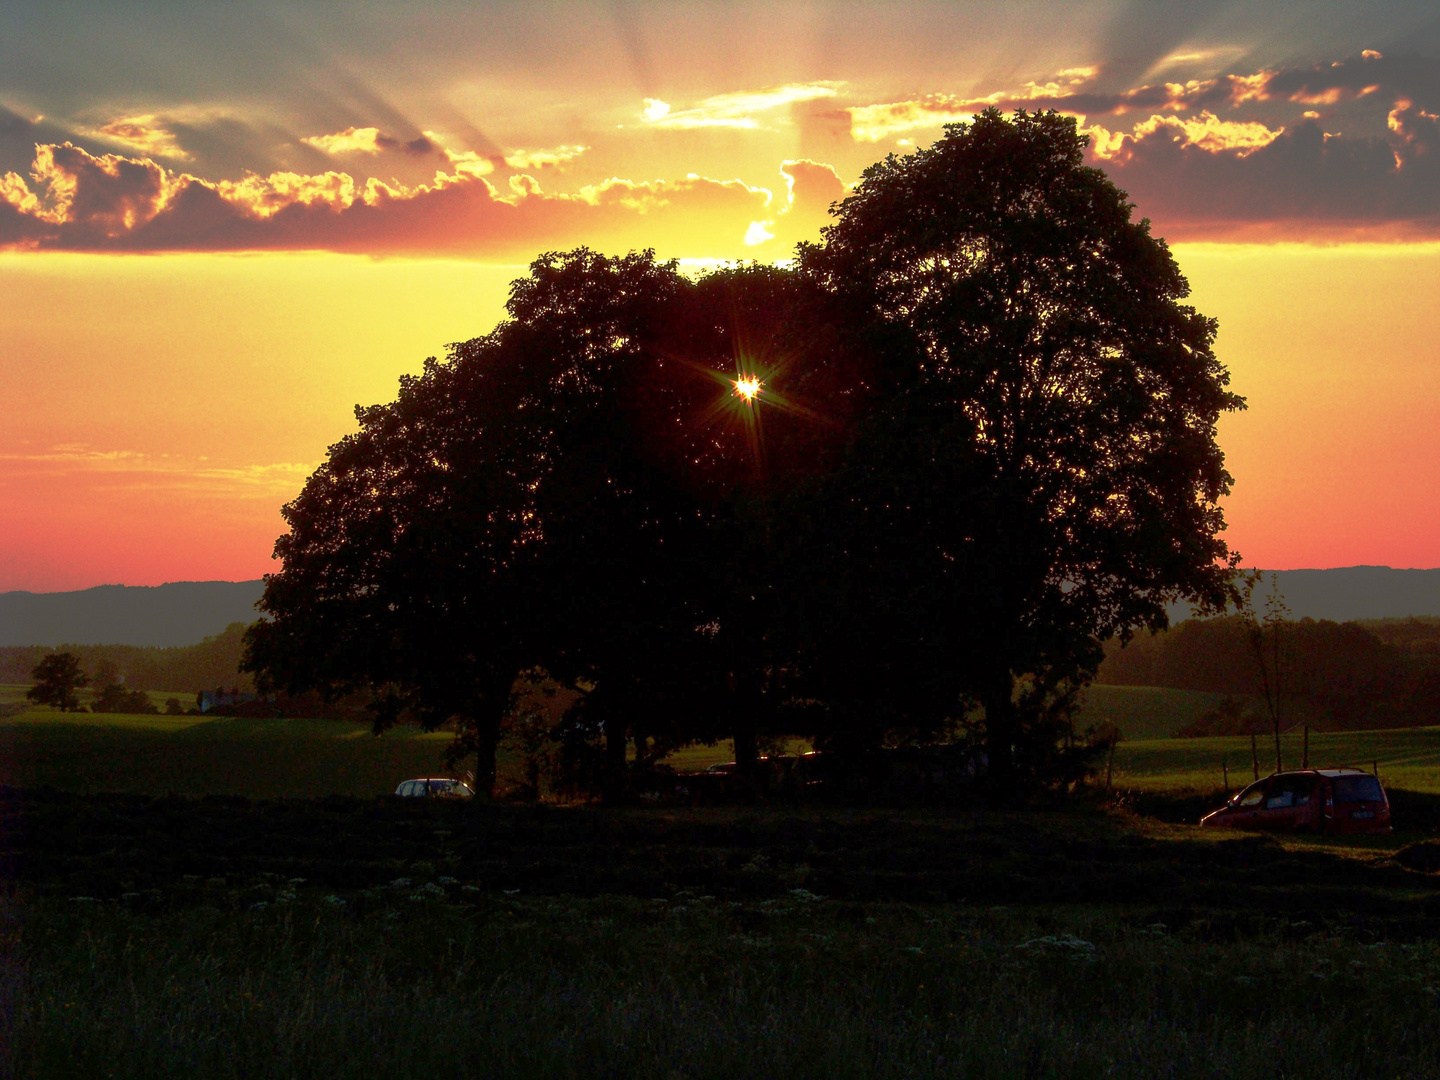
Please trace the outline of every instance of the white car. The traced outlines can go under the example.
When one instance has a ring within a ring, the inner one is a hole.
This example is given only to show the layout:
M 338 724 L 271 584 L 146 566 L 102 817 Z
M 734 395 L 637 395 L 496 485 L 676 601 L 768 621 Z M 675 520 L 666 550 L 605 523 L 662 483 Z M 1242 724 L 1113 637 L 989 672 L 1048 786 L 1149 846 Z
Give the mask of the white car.
M 394 795 L 404 797 L 426 797 L 463 798 L 472 797 L 474 792 L 466 783 L 450 778 L 419 778 L 405 781 L 398 785 Z

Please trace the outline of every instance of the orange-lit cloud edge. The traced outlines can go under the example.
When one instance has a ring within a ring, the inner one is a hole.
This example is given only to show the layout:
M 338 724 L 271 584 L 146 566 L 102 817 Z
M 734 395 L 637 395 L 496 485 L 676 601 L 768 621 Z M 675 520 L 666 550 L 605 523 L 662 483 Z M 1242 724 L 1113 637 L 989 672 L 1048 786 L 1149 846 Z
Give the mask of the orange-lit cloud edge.
M 24 249 L 127 252 L 293 250 L 509 258 L 560 245 L 673 247 L 677 255 L 773 258 L 824 223 L 826 207 L 845 193 L 838 165 L 798 157 L 774 163 L 786 191 L 698 175 L 644 180 L 599 176 L 569 192 L 555 187 L 553 177 L 584 166 L 589 145 L 487 152 L 454 148 L 433 131 L 406 141 L 373 125 L 302 136 L 296 142 L 331 157 L 337 167 L 318 173 L 283 171 L 216 180 L 157 161 L 186 162 L 192 157 L 160 114 L 121 117 L 78 134 L 109 140 L 122 150 L 96 153 L 73 141 L 37 143 L 28 178 L 10 170 L 0 178 L 0 246 Z M 1440 64 L 1392 59 L 1368 49 L 1357 56 L 1311 67 L 1216 75 L 1104 93 L 1101 66 L 1067 69 L 1012 90 L 965 98 L 939 93 L 900 101 L 856 102 L 844 83 L 807 83 L 716 95 L 682 106 L 646 97 L 631 127 L 685 135 L 773 130 L 778 123 L 841 130 L 852 148 L 907 150 L 985 108 L 1055 109 L 1073 116 L 1090 139 L 1089 160 L 1107 170 L 1169 239 L 1411 240 L 1440 235 L 1440 101 L 1433 101 Z M 428 180 L 407 183 L 364 171 L 403 161 L 441 163 Z M 499 168 L 513 170 L 502 187 L 486 178 Z
M 0 246 L 20 252 L 158 253 L 327 251 L 350 254 L 522 262 L 540 250 L 585 244 L 605 251 L 654 246 L 662 255 L 696 259 L 784 258 L 798 240 L 813 239 L 847 189 L 841 167 L 799 156 L 776 161 L 774 187 L 697 175 L 645 180 L 597 176 L 566 191 L 556 178 L 585 167 L 589 144 L 484 152 L 450 147 L 433 132 L 406 141 L 370 125 L 305 136 L 299 141 L 334 158 L 334 169 L 207 180 L 161 114 L 124 115 L 62 141 L 38 143 L 29 175 L 0 176 Z M 1440 104 L 1415 91 L 1414 72 L 1371 51 L 1330 65 L 1217 76 L 1102 93 L 1100 67 L 1072 68 L 1009 92 L 964 98 L 937 93 L 906 100 L 857 102 L 842 84 L 814 84 L 717 95 L 684 105 L 646 98 L 635 122 L 657 132 L 754 131 L 785 108 L 801 123 L 839 126 L 856 148 L 907 151 L 986 107 L 1056 109 L 1074 116 L 1091 141 L 1089 157 L 1127 191 L 1161 236 L 1178 243 L 1351 245 L 1361 242 L 1408 246 L 1440 237 Z M 298 487 L 309 464 L 220 469 L 62 444 L 6 469 L 57 468 L 159 486 L 200 497 L 237 492 L 237 506 L 282 499 Z M 365 174 L 370 162 L 433 157 L 440 166 L 429 180 L 406 183 Z M 1370 111 L 1371 131 L 1356 136 L 1327 131 L 1337 108 Z M 149 584 L 187 572 L 146 572 Z M 85 148 L 97 138 L 111 150 Z

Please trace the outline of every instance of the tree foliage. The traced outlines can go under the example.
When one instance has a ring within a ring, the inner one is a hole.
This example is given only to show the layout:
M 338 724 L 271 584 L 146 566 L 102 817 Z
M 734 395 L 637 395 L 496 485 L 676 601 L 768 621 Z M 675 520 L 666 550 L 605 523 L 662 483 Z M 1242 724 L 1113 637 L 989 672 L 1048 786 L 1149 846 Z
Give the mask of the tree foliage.
M 1219 500 L 1231 487 L 1214 434 L 1219 414 L 1241 406 L 1212 350 L 1216 324 L 1181 303 L 1189 288 L 1167 249 L 1100 170 L 1083 166 L 1084 140 L 1068 117 L 989 110 L 918 153 L 872 165 L 819 244 L 803 251 L 801 265 L 853 315 L 853 334 L 875 352 L 882 384 L 832 503 L 849 518 L 840 555 L 843 590 L 829 625 L 840 627 L 857 594 L 887 628 L 885 658 L 923 657 L 912 678 L 927 713 L 970 695 L 983 705 L 992 763 L 1002 772 L 1078 683 L 1094 674 L 1104 638 L 1166 623 L 1164 603 L 1182 595 L 1218 607 L 1231 591 Z
M 26 691 L 27 699 L 68 712 L 78 712 L 81 708 L 77 691 L 87 685 L 89 680 L 81 670 L 79 658 L 72 653 L 62 652 L 49 654 L 39 661 L 30 674 L 35 684 Z
M 625 739 L 734 737 L 742 770 L 785 706 L 805 705 L 790 723 L 859 753 L 895 731 L 926 739 L 980 715 L 995 770 L 1057 773 L 1053 751 L 1075 689 L 1093 674 L 1105 636 L 1165 625 L 1164 604 L 1181 596 L 1214 607 L 1230 596 L 1219 502 L 1231 483 L 1214 439 L 1217 416 L 1240 405 L 1212 351 L 1215 324 L 1182 304 L 1188 288 L 1166 249 L 1100 171 L 1082 165 L 1083 139 L 1065 117 L 991 112 L 951 129 L 933 148 L 872 166 L 819 245 L 804 248 L 795 269 L 735 267 L 692 280 L 646 253 L 611 259 L 586 250 L 542 256 L 512 289 L 506 321 L 403 382 L 396 402 L 356 410 L 361 430 L 338 444 L 292 504 L 262 605 L 271 618 L 250 630 L 246 664 L 274 688 L 371 695 L 378 730 L 402 717 L 457 724 L 460 751 L 478 753 L 480 786 L 492 780 L 494 744 L 518 674 L 539 667 L 578 692 L 570 724 L 604 734 L 614 777 L 623 766 Z

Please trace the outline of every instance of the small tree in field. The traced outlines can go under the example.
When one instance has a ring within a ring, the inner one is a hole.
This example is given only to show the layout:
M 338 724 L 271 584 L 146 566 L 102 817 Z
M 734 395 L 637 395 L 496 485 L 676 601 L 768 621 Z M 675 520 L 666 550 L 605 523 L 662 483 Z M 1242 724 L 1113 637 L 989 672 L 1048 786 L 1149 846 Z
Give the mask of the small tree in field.
M 31 675 L 36 684 L 27 691 L 27 699 L 68 712 L 77 712 L 81 709 L 77 691 L 88 684 L 88 678 L 81 672 L 79 657 L 67 652 L 47 655 L 33 669 Z
M 1247 640 L 1259 670 L 1262 691 L 1273 734 L 1276 772 L 1283 770 L 1281 739 L 1283 686 L 1289 665 L 1288 649 L 1282 644 L 1290 612 L 1279 586 L 1278 574 L 1272 577 L 1271 587 L 1265 601 L 1263 618 L 1255 611 L 1253 591 L 1263 578 L 1263 573 L 1249 575 L 1243 582 L 1243 600 L 1239 609 L 1247 621 Z M 1305 763 L 1308 767 L 1308 728 L 1307 724 Z

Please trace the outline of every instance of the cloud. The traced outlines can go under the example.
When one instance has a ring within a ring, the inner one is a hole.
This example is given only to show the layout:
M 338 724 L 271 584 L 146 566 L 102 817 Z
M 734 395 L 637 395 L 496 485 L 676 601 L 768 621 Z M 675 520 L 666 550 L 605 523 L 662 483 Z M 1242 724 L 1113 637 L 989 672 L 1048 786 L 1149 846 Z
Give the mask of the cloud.
M 421 156 L 436 152 L 438 148 L 428 132 L 409 141 L 404 141 L 384 133 L 374 126 L 361 128 L 351 127 L 333 134 L 304 137 L 299 141 L 330 155 L 356 153 L 375 155 L 387 152 L 397 151 L 414 156 Z
M 9 474 L 34 473 L 54 478 L 70 474 L 102 475 L 109 484 L 122 483 L 129 487 L 199 489 L 233 493 L 240 497 L 292 495 L 318 467 L 319 462 L 286 462 L 229 466 L 214 465 L 205 457 L 148 454 L 138 451 L 119 449 L 101 450 L 84 443 L 62 443 L 35 453 L 2 453 L 0 459 Z
M 1131 134 L 1113 133 L 1098 125 L 1086 130 L 1093 137 L 1093 156 L 1108 161 L 1123 159 L 1128 152 L 1127 147 L 1137 141 L 1159 136 L 1167 137 L 1182 147 L 1196 147 L 1212 154 L 1232 151 L 1243 157 L 1269 145 L 1282 134 L 1283 128 L 1273 130 L 1258 122 L 1222 120 L 1206 110 L 1195 118 L 1155 115 L 1134 126 Z
M 1133 135 L 1121 136 L 1122 148 L 1099 159 L 1116 183 L 1127 190 L 1143 214 L 1155 220 L 1158 231 L 1172 238 L 1322 239 L 1372 231 L 1382 238 L 1440 237 L 1440 117 L 1400 101 L 1392 111 L 1390 137 L 1347 137 L 1326 132 L 1317 118 L 1303 118 L 1259 146 L 1225 145 L 1220 133 L 1207 149 L 1203 133 L 1197 141 L 1165 117 L 1163 123 L 1138 125 Z
M 93 154 L 67 143 L 37 147 L 32 187 L 13 172 L 0 185 L 0 235 L 6 243 L 61 249 L 108 251 L 325 250 L 350 252 L 525 257 L 548 246 L 653 247 L 679 255 L 737 257 L 753 222 L 785 222 L 784 236 L 800 239 L 801 223 L 817 228 L 826 206 L 845 189 L 832 168 L 810 161 L 785 162 L 786 197 L 782 205 L 769 189 L 691 174 L 681 179 L 642 181 L 613 177 L 570 194 L 548 192 L 529 174 L 514 175 L 503 193 L 473 170 L 459 167 L 413 187 L 371 178 L 362 183 L 346 172 L 253 174 L 236 181 L 215 182 L 168 170 L 151 161 Z
M 834 97 L 842 84 L 831 82 L 813 82 L 800 84 L 789 84 L 760 91 L 727 93 L 706 98 L 691 108 L 675 111 L 669 103 L 655 98 L 646 98 L 641 116 L 646 125 L 662 129 L 679 130 L 705 128 L 757 129 L 766 126 L 759 117 L 790 105 Z
M 744 237 L 744 241 L 747 246 L 757 246 L 775 238 L 775 234 L 769 231 L 769 226 L 774 226 L 774 221 L 753 221 L 749 224 Z
M 945 124 L 970 121 L 976 113 L 997 103 L 1000 98 L 963 100 L 944 95 L 930 95 L 923 99 L 853 107 L 848 108 L 851 135 L 856 141 L 877 142 L 892 136 L 920 129 L 940 127 Z
M 1132 111 L 1161 109 L 1183 111 L 1225 101 L 1230 92 L 1228 84 L 1213 79 L 1145 85 L 1118 93 L 1100 93 L 1093 89 L 1102 69 L 1092 66 L 1062 70 L 1041 83 L 1032 80 L 1015 90 L 993 92 L 982 97 L 963 98 L 944 94 L 933 94 L 910 100 L 848 107 L 851 138 L 861 142 L 878 142 L 897 135 L 959 122 L 969 122 L 976 113 L 988 108 L 1042 110 L 1051 109 L 1080 117 L 1096 115 L 1122 115 Z
M 504 155 L 504 161 L 507 166 L 513 169 L 525 170 L 564 169 L 585 153 L 590 148 L 583 145 L 563 145 L 550 150 L 515 150 Z
M 815 241 L 822 227 L 831 223 L 830 207 L 848 194 L 848 189 L 830 165 L 805 159 L 783 161 L 780 171 L 785 183 L 785 197 L 783 203 L 771 206 L 772 215 L 750 222 L 745 235 L 745 245 L 752 247 L 768 246 L 767 253 L 791 249 L 800 241 Z
M 191 155 L 181 148 L 173 131 L 152 114 L 118 118 L 97 128 L 80 128 L 79 133 L 119 145 L 131 151 L 185 161 L 191 160 Z

